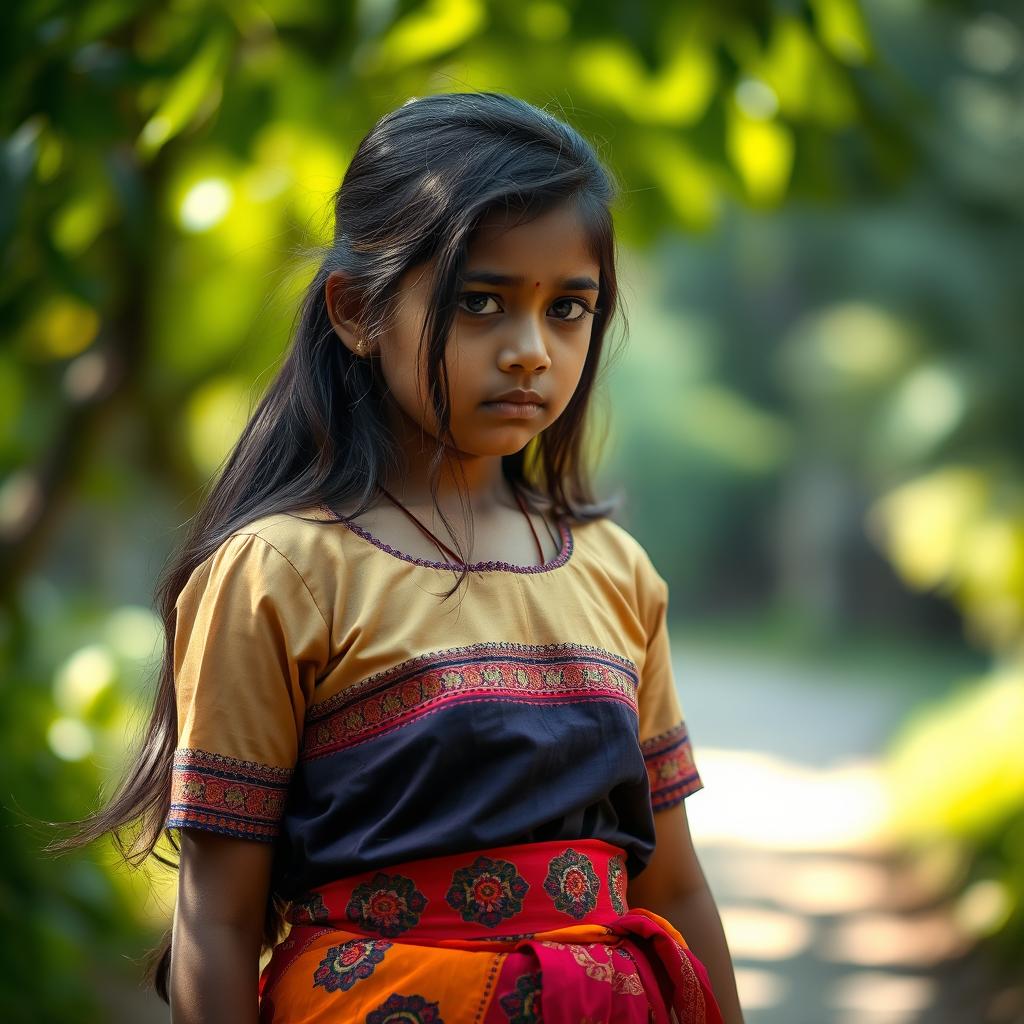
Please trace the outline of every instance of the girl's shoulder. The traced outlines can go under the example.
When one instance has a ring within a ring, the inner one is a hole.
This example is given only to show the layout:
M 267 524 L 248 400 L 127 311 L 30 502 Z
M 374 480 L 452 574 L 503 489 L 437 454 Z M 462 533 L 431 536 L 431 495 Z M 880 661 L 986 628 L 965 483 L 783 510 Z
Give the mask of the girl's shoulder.
M 338 576 L 345 553 L 339 535 L 346 531 L 326 531 L 323 526 L 331 521 L 328 511 L 314 508 L 291 512 L 277 512 L 258 517 L 232 530 L 194 569 L 182 595 L 207 586 L 212 580 L 247 579 L 251 586 L 258 586 L 270 595 L 286 581 L 300 581 L 318 600 L 326 600 L 330 592 L 330 581 Z
M 573 522 L 572 530 L 577 545 L 585 554 L 586 558 L 602 568 L 607 573 L 621 576 L 632 581 L 638 588 L 659 590 L 665 583 L 643 543 L 626 527 L 608 516 L 604 516 L 591 520 Z
M 638 557 L 643 550 L 642 544 L 626 527 L 607 515 L 592 519 L 582 520 L 572 519 L 572 530 L 577 536 L 586 537 L 588 544 L 601 546 L 609 551 L 613 551 L 621 557 Z
M 328 531 L 323 528 L 334 523 L 335 519 L 329 511 L 322 507 L 308 507 L 299 510 L 273 513 L 259 517 L 235 529 L 226 541 L 243 536 L 254 536 L 279 549 L 283 554 L 294 555 L 303 562 L 320 554 L 326 537 L 336 536 L 345 531 Z

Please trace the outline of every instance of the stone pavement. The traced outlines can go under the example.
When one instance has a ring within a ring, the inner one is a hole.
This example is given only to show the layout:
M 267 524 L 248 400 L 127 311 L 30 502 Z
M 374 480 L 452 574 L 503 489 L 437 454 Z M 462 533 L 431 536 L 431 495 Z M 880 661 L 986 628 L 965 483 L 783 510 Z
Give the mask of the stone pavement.
M 701 651 L 674 646 L 677 679 L 704 789 L 688 798 L 686 806 L 695 844 L 720 911 L 735 965 L 746 1024 L 968 1024 L 1024 1020 L 1024 990 L 1002 993 L 1001 1013 L 985 1015 L 995 986 L 983 957 L 974 954 L 949 909 L 936 899 L 927 872 L 896 857 L 885 834 L 886 794 L 879 755 L 891 735 L 922 695 L 918 688 L 892 680 L 824 679 L 820 670 L 784 662 Z

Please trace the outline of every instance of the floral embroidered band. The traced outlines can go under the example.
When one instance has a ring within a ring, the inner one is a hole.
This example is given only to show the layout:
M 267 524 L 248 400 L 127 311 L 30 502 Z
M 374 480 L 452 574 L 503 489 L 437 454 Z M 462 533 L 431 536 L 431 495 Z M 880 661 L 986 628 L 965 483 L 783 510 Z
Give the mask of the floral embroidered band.
M 680 722 L 673 729 L 644 741 L 641 746 L 649 778 L 653 809 L 657 811 L 671 807 L 681 802 L 687 796 L 704 787 L 694 763 L 692 747 L 685 722 Z
M 277 834 L 292 770 L 273 767 L 194 749 L 180 749 L 175 752 L 172 772 L 171 807 L 164 827 L 194 826 L 241 838 L 269 839 Z
M 309 761 L 358 744 L 454 704 L 484 701 L 507 701 L 532 704 L 564 703 L 591 700 L 614 700 L 637 712 L 637 671 L 630 660 L 595 647 L 567 643 L 538 646 L 503 643 L 484 643 L 423 655 L 375 675 L 312 707 L 307 716 L 300 759 Z
M 569 923 L 610 921 L 626 913 L 626 875 L 622 850 L 601 840 L 584 839 L 570 845 L 560 841 L 482 850 L 425 859 L 341 879 L 316 889 L 291 904 L 286 918 L 294 925 L 324 925 L 343 928 L 374 937 L 393 939 L 407 933 L 424 939 L 462 936 L 485 939 L 518 937 Z

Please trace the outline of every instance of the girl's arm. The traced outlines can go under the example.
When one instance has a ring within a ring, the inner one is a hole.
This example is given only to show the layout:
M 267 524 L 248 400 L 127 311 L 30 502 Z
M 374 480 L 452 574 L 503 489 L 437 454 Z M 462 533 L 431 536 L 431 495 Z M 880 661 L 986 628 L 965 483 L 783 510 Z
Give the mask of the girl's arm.
M 258 1024 L 259 961 L 273 850 L 272 843 L 228 837 L 205 830 L 182 828 L 178 895 L 173 926 L 169 984 L 171 1024 Z
M 628 884 L 627 898 L 630 905 L 646 908 L 665 918 L 683 935 L 694 954 L 706 967 L 713 990 L 726 1024 L 743 1024 L 733 965 L 718 910 L 693 846 L 684 805 L 683 801 L 675 806 L 655 813 L 656 839 L 655 851 L 645 870 Z

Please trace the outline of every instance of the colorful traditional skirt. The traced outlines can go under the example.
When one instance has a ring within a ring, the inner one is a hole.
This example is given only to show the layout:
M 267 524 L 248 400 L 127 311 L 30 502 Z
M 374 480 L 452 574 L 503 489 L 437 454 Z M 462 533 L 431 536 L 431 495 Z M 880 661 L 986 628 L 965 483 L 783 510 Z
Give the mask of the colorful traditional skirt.
M 290 909 L 291 933 L 276 946 L 260 977 L 260 1024 L 525 1024 L 544 1021 L 548 1024 L 723 1024 L 704 965 L 690 952 L 682 935 L 669 922 L 648 910 L 627 908 L 624 851 L 602 840 L 588 839 L 498 847 L 462 854 L 416 860 L 342 879 L 316 889 Z

